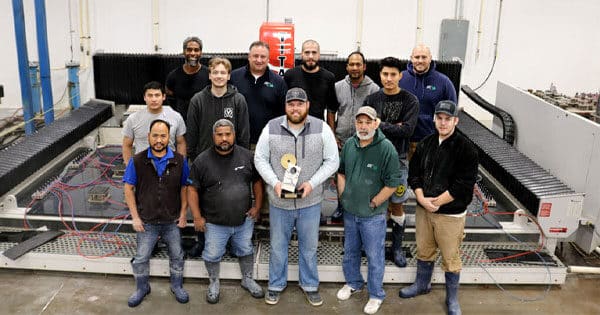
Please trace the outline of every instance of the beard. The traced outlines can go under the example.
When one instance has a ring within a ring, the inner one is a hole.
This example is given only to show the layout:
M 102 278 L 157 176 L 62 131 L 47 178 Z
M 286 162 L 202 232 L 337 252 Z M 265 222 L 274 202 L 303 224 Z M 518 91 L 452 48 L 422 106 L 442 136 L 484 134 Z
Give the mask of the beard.
M 364 75 L 361 73 L 349 73 L 349 78 L 354 79 L 359 79 Z
M 297 117 L 297 118 L 289 114 L 286 114 L 288 120 L 293 123 L 296 124 L 301 123 L 305 120 L 308 115 L 308 111 L 307 111 L 303 113 L 300 113 L 299 117 Z
M 214 146 L 217 151 L 222 152 L 226 152 L 230 151 L 233 147 L 233 144 L 227 142 L 223 142 L 220 144 L 215 144 Z
M 308 65 L 303 59 L 302 64 L 306 70 L 307 70 L 311 71 L 315 69 L 319 66 L 319 62 L 317 61 L 314 62 L 314 65 Z
M 186 62 L 189 66 L 193 67 L 196 67 L 198 64 L 198 60 L 195 58 L 188 58 L 187 60 L 186 58 Z
M 361 134 L 357 129 L 356 133 L 357 137 L 361 140 L 366 141 L 364 140 L 368 140 L 374 137 L 376 130 L 374 129 L 370 131 L 365 135 Z
M 167 149 L 167 145 L 159 144 L 153 144 L 152 146 L 152 150 L 156 152 L 162 152 L 166 150 Z

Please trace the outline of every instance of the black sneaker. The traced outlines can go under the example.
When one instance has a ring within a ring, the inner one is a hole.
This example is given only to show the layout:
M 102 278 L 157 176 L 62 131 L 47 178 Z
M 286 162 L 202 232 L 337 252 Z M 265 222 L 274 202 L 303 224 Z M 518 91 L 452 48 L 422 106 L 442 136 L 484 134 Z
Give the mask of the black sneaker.
M 323 303 L 323 301 L 318 291 L 304 291 L 306 297 L 308 302 L 313 306 L 321 306 Z
M 266 295 L 265 296 L 265 303 L 270 305 L 274 305 L 278 303 L 279 301 L 280 296 L 280 292 L 269 290 L 268 290 Z

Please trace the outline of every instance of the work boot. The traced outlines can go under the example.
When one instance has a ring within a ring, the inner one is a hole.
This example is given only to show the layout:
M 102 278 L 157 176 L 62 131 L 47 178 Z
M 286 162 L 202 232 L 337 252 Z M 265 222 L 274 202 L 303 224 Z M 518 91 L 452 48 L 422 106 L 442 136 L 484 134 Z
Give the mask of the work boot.
M 181 274 L 171 274 L 170 278 L 171 286 L 171 291 L 175 296 L 176 300 L 180 303 L 184 304 L 188 302 L 189 301 L 189 297 L 188 293 L 184 290 L 182 286 L 183 280 L 183 275 Z
M 205 261 L 205 265 L 208 273 L 209 279 L 209 285 L 206 297 L 207 302 L 211 304 L 215 304 L 219 302 L 219 296 L 220 284 L 219 280 L 220 266 L 220 262 L 209 262 Z
M 458 299 L 458 289 L 459 285 L 460 273 L 446 272 L 445 271 L 446 291 L 446 304 L 448 308 L 448 315 L 461 315 L 461 311 Z
M 128 307 L 135 307 L 139 305 L 142 301 L 146 295 L 150 294 L 151 290 L 149 283 L 149 275 L 142 275 L 138 276 L 134 275 L 135 280 L 136 284 L 136 291 L 129 297 L 128 302 Z
M 434 263 L 420 260 L 417 260 L 417 273 L 415 281 L 413 284 L 400 290 L 398 295 L 402 298 L 409 298 L 414 297 L 418 295 L 425 294 L 429 293 L 431 289 L 431 284 L 430 284 L 433 271 Z
M 402 225 L 392 221 L 392 254 L 394 262 L 397 266 L 402 268 L 406 266 L 407 262 L 406 261 L 406 257 L 402 246 L 404 230 L 405 230 L 404 224 Z
M 257 284 L 253 277 L 253 254 L 241 257 L 238 258 L 241 272 L 242 276 L 241 283 L 241 287 L 249 291 L 253 298 L 264 298 L 264 292 L 261 286 Z

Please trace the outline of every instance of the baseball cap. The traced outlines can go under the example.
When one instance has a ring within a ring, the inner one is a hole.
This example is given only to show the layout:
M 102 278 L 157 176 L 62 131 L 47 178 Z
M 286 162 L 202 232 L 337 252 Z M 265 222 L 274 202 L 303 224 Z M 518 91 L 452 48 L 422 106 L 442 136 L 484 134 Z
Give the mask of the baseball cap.
M 305 91 L 301 88 L 295 88 L 289 89 L 286 94 L 286 103 L 295 100 L 297 100 L 305 102 L 307 101 L 307 95 Z
M 374 120 L 377 118 L 377 114 L 374 108 L 370 106 L 364 106 L 360 107 L 355 115 L 355 119 L 356 118 L 360 115 L 366 115 L 370 117 L 370 118 Z
M 435 114 L 442 113 L 444 113 L 450 116 L 458 116 L 459 111 L 458 106 L 452 101 L 448 100 L 444 100 L 439 102 L 438 102 L 436 106 L 435 107 Z

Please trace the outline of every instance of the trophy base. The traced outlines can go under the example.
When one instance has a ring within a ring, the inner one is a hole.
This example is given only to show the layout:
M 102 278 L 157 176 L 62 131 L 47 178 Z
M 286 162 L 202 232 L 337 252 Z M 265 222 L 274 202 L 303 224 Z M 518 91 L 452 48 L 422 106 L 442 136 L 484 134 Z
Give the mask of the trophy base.
M 302 198 L 303 190 L 295 191 L 291 192 L 291 191 L 282 190 L 280 197 L 284 199 L 297 199 Z

